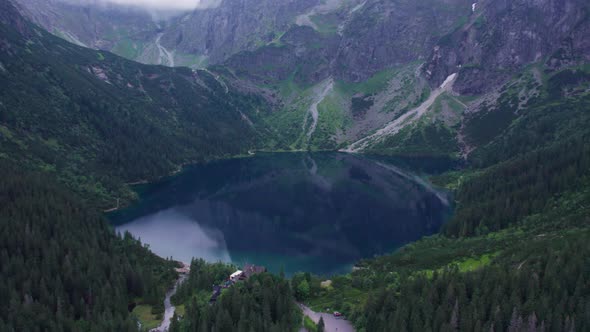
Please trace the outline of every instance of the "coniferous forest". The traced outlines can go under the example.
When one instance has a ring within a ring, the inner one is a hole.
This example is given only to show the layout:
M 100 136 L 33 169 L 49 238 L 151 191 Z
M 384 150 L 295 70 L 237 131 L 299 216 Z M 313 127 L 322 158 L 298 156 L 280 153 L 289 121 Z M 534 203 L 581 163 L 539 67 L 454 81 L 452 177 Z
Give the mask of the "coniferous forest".
M 409 245 L 392 254 L 360 262 L 356 271 L 335 281 L 333 290 L 323 290 L 318 286 L 322 278 L 312 278 L 311 303 L 345 311 L 360 331 L 585 331 L 590 329 L 590 264 L 588 239 L 590 235 L 590 133 L 588 123 L 590 108 L 587 95 L 557 97 L 549 94 L 530 106 L 524 116 L 497 139 L 476 151 L 466 168 L 434 177 L 432 181 L 453 191 L 456 203 L 455 212 L 439 234 Z M 531 140 L 528 144 L 519 146 L 513 142 Z M 567 90 L 567 80 L 558 89 Z
M 440 232 L 381 256 L 362 259 L 347 275 L 319 276 L 303 271 L 290 277 L 264 272 L 225 288 L 211 301 L 213 287 L 224 284 L 236 266 L 193 259 L 190 273 L 171 299 L 177 310 L 170 327 L 170 332 L 269 332 L 298 331 L 304 322 L 298 301 L 319 312 L 341 312 L 359 332 L 420 331 L 590 331 L 590 72 L 587 43 L 580 46 L 577 29 L 588 25 L 590 10 L 586 4 L 572 33 L 557 50 L 524 66 L 489 68 L 473 63 L 435 63 L 446 67 L 435 73 L 424 67 L 388 67 L 361 82 L 363 73 L 330 77 L 331 96 L 314 103 L 315 89 L 293 78 L 321 76 L 334 63 L 310 58 L 291 73 L 273 67 L 273 55 L 286 53 L 286 42 L 296 43 L 295 56 L 305 55 L 305 36 L 316 36 L 312 51 L 324 54 L 340 33 L 351 33 L 331 24 L 296 28 L 296 33 L 273 32 L 259 52 L 242 52 L 232 61 L 202 70 L 141 64 L 109 53 L 71 44 L 27 20 L 10 0 L 0 0 L 0 332 L 146 331 L 138 307 L 157 325 L 163 319 L 165 295 L 178 279 L 177 262 L 158 257 L 130 233 L 116 235 L 103 211 L 125 206 L 139 197 L 129 184 L 152 181 L 180 170 L 183 165 L 252 154 L 257 150 L 288 151 L 317 146 L 345 146 L 358 138 L 344 133 L 377 105 L 392 109 L 376 111 L 378 119 L 407 114 L 441 89 L 436 76 L 447 77 L 449 68 L 473 80 L 462 81 L 464 95 L 446 90 L 427 108 L 425 118 L 360 152 L 417 159 L 443 155 L 460 165 L 444 173 L 424 177 L 452 197 L 454 211 Z M 432 58 L 460 56 L 444 48 L 455 42 L 459 51 L 478 33 L 489 49 L 468 56 L 502 47 L 500 29 L 485 30 L 494 23 L 465 2 L 469 18 L 460 18 L 446 35 L 422 39 L 441 39 Z M 263 56 L 260 77 L 231 67 L 255 55 Z M 503 85 L 485 95 L 475 73 Z M 373 17 L 349 21 L 361 32 L 382 21 Z M 400 95 L 386 102 L 383 96 L 401 91 L 416 97 L 397 109 Z M 342 104 L 354 111 L 348 119 L 338 114 Z M 476 100 L 477 113 L 458 108 Z M 324 320 L 317 326 L 311 323 L 310 331 L 324 329 Z M 415 73 L 396 82 L 395 74 Z M 422 41 L 399 48 L 414 50 Z M 330 23 L 349 14 L 329 16 Z M 314 136 L 306 131 L 316 126 L 319 134 Z M 348 14 L 364 11 L 362 3 Z M 526 19 L 537 20 L 536 11 Z M 304 61 L 289 55 L 288 61 Z
M 224 290 L 213 306 L 209 303 L 212 285 L 221 285 L 236 268 L 223 264 L 208 264 L 201 260 L 194 260 L 191 265 L 191 273 L 189 278 L 181 287 L 173 300 L 178 305 L 186 304 L 186 312 L 183 319 L 179 321 L 174 319 L 170 331 L 217 331 L 221 332 L 242 331 L 289 331 L 297 329 L 301 319 L 299 309 L 295 303 L 290 283 L 287 279 L 267 273 L 255 275 Z
M 168 286 L 176 277 L 172 269 L 175 264 L 156 257 L 128 234 L 121 238 L 116 236 L 102 215 L 82 202 L 72 193 L 40 174 L 23 172 L 13 165 L 2 162 L 0 168 L 3 178 L 0 188 L 0 331 L 136 331 L 136 322 L 129 317 L 129 309 L 136 305 L 139 298 L 144 302 L 154 304 L 160 303 Z

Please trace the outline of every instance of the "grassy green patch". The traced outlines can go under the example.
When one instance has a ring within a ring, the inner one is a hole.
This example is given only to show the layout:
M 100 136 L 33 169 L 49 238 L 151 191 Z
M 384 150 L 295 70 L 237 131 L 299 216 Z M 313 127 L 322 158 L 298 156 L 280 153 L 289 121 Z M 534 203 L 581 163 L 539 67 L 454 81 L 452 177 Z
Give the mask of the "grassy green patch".
M 183 303 L 182 305 L 177 305 L 176 308 L 176 314 L 181 317 L 184 317 L 186 313 L 186 307 Z
M 317 312 L 324 312 L 329 313 L 335 311 L 339 311 L 348 314 L 356 306 L 363 305 L 367 299 L 368 293 L 360 289 L 352 286 L 351 275 L 346 276 L 339 276 L 332 278 L 333 283 L 331 288 L 314 287 L 318 290 L 313 296 L 306 300 L 306 304 L 313 310 Z M 314 279 L 311 283 L 319 285 L 322 280 Z
M 456 263 L 452 263 L 458 266 L 460 272 L 466 272 L 473 271 L 482 267 L 490 264 L 493 258 L 499 254 L 497 251 L 496 253 L 481 255 L 483 256 L 473 258 L 473 257 L 460 261 Z
M 337 147 L 334 138 L 338 131 L 343 131 L 347 126 L 350 123 L 345 114 L 345 112 L 340 99 L 335 93 L 326 97 L 318 106 L 319 117 L 317 126 L 312 138 L 311 147 L 315 149 L 336 149 Z
M 377 73 L 367 80 L 359 83 L 355 83 L 340 81 L 337 82 L 337 88 L 347 94 L 352 95 L 356 93 L 360 93 L 368 95 L 379 92 L 386 88 L 390 79 L 394 77 L 397 71 L 393 69 L 388 69 Z
M 307 316 L 304 316 L 303 321 L 303 327 L 309 331 L 310 332 L 316 332 L 317 330 L 317 326 L 313 320 Z
M 383 154 L 394 155 L 421 156 L 432 155 L 456 157 L 459 150 L 454 128 L 447 127 L 443 123 L 430 121 L 425 119 L 417 123 L 406 127 L 396 134 L 387 138 L 371 147 L 370 152 Z
M 148 331 L 160 325 L 162 319 L 157 317 L 157 315 L 152 314 L 152 306 L 148 305 L 137 305 L 132 312 L 132 313 L 138 320 L 141 324 L 142 328 L 142 331 Z
M 468 170 L 455 171 L 449 172 L 429 178 L 429 181 L 435 185 L 448 190 L 457 190 L 464 182 L 468 181 L 472 178 L 477 176 L 481 174 L 481 171 L 468 169 Z
M 143 46 L 138 43 L 137 41 L 126 38 L 117 42 L 112 51 L 112 52 L 122 56 L 126 58 L 133 59 L 137 58 L 141 52 Z
M 478 257 L 470 257 L 455 261 L 452 262 L 448 265 L 437 270 L 435 270 L 439 273 L 444 273 L 444 270 L 456 267 L 458 271 L 463 273 L 468 272 L 474 271 L 483 267 L 491 264 L 492 260 L 495 256 L 499 255 L 499 252 L 489 254 L 485 254 Z M 427 277 L 432 277 L 434 273 L 434 270 L 426 270 L 417 272 L 418 273 L 424 273 Z

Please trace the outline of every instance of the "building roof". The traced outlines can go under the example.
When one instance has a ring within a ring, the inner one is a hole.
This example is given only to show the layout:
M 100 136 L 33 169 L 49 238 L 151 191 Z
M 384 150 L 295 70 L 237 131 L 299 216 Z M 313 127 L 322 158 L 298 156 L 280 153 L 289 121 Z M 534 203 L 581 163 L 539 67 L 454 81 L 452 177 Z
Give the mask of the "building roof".
M 258 266 L 247 264 L 244 267 L 244 274 L 246 278 L 248 278 L 253 275 L 262 273 L 266 272 L 266 268 L 261 266 Z

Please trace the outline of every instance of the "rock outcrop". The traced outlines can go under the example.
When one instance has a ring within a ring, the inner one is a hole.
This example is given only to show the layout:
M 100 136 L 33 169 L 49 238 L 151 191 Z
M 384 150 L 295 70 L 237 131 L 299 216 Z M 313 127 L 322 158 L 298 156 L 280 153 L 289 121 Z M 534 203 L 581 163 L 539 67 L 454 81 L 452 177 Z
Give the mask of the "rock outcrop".
M 460 70 L 460 76 L 455 86 L 456 92 L 472 94 L 479 94 L 507 79 L 517 70 L 530 63 L 544 61 L 548 66 L 556 68 L 584 60 L 590 60 L 590 4 L 583 0 L 485 0 L 478 3 L 468 21 L 453 32 L 441 38 L 433 48 L 425 72 L 435 87 L 451 73 Z

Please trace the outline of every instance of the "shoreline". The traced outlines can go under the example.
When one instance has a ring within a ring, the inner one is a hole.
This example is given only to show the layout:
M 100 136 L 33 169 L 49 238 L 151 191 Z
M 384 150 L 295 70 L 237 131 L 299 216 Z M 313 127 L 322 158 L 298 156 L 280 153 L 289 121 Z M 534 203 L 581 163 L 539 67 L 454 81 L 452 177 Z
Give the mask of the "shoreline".
M 165 175 L 160 176 L 152 180 L 145 179 L 123 183 L 130 189 L 135 192 L 131 187 L 142 185 L 153 184 L 163 179 L 175 176 L 183 172 L 186 167 L 197 165 L 204 165 L 212 162 L 255 157 L 259 153 L 266 153 L 270 154 L 277 153 L 303 153 L 308 152 L 315 153 L 324 152 L 347 153 L 339 150 L 316 150 L 312 151 L 306 150 L 248 150 L 247 154 L 241 154 L 230 156 L 215 158 L 203 161 L 194 161 L 182 163 L 174 170 Z M 119 205 L 108 209 L 103 209 L 102 212 L 106 214 L 118 211 L 126 208 L 128 205 Z

